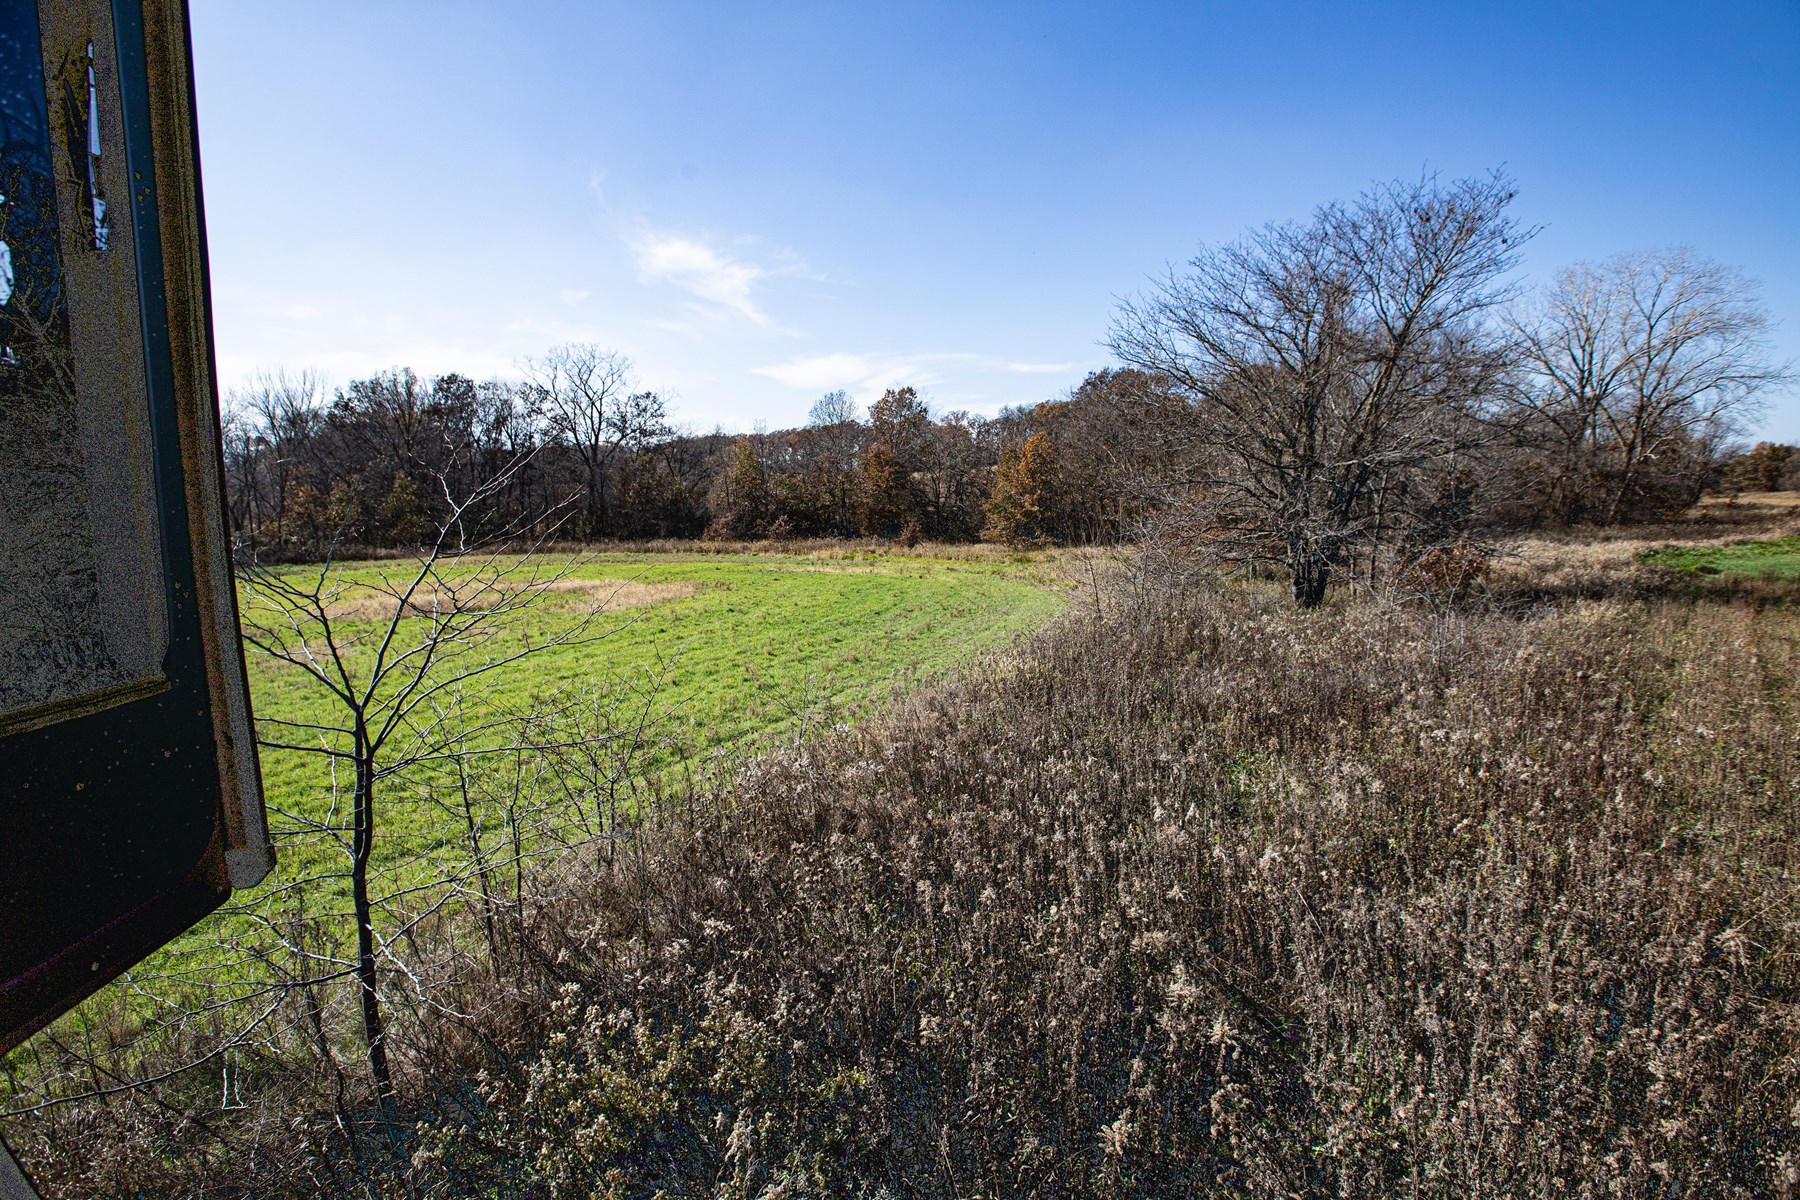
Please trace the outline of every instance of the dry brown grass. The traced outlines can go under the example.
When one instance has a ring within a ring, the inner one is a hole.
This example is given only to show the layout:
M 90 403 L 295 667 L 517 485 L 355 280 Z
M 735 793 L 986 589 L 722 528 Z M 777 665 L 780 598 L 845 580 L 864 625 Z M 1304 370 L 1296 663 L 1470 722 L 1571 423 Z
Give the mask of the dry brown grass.
M 582 612 L 613 611 L 647 606 L 685 598 L 697 594 L 701 585 L 691 581 L 646 582 L 635 580 L 592 580 L 564 579 L 548 585 L 548 594 L 561 599 L 570 607 Z
M 1052 562 L 1071 552 L 1058 548 L 1016 549 L 984 543 L 919 542 L 909 547 L 896 540 L 875 538 L 808 538 L 787 540 L 702 540 L 668 539 L 582 543 L 558 543 L 544 548 L 547 553 L 563 554 L 644 556 L 649 555 L 717 556 L 756 555 L 808 558 L 819 561 L 855 560 L 873 555 L 893 558 L 994 563 L 1025 562 Z
M 748 766 L 727 789 L 657 815 L 626 856 L 546 914 L 536 936 L 561 985 L 553 1008 L 507 1030 L 542 1052 L 490 1068 L 479 1109 L 426 1130 L 431 1179 L 454 1191 L 523 1171 L 556 1194 L 904 1195 L 1607 1196 L 1780 1196 L 1794 1185 L 1800 1072 L 1800 751 L 1792 669 L 1800 627 L 1794 608 L 1676 601 L 1587 601 L 1530 616 L 1397 613 L 1366 605 L 1304 615 L 1248 590 L 1200 599 L 1142 596 L 1102 623 L 1072 627 L 1004 678 L 919 697 L 891 726 L 828 737 Z
M 662 802 L 540 877 L 511 968 L 467 975 L 449 1015 L 402 1023 L 395 1032 L 416 1119 L 385 1142 L 376 1113 L 343 1106 L 343 1079 L 307 1073 L 303 1054 L 252 1083 L 245 1111 L 217 1112 L 216 1089 L 55 1112 L 8 1129 L 42 1165 L 56 1144 L 66 1193 L 793 1197 L 974 1197 L 1783 1197 L 1800 1192 L 1800 587 L 1749 597 L 1725 590 L 1661 593 L 1656 573 L 1567 541 L 1568 570 L 1631 575 L 1610 595 L 1538 588 L 1539 604 L 1425 611 L 1342 597 L 1303 613 L 1254 583 L 1194 594 L 1147 588 L 1102 596 L 993 672 L 914 696 L 882 723 L 820 732 Z
M 1780 491 L 1776 492 L 1745 492 L 1734 495 L 1727 494 L 1704 497 L 1698 507 L 1701 512 L 1712 514 L 1765 511 L 1790 517 L 1800 515 L 1800 491 Z
M 1650 526 L 1631 526 L 1534 534 L 1504 542 L 1496 556 L 1489 583 L 1493 593 L 1551 598 L 1626 596 L 1649 597 L 1668 590 L 1676 582 L 1669 571 L 1644 566 L 1640 560 L 1646 553 L 1674 546 L 1723 546 L 1740 540 L 1800 536 L 1800 493 L 1745 493 L 1734 500 L 1710 496 L 1679 520 Z M 1755 584 L 1734 584 L 1740 590 L 1756 590 Z

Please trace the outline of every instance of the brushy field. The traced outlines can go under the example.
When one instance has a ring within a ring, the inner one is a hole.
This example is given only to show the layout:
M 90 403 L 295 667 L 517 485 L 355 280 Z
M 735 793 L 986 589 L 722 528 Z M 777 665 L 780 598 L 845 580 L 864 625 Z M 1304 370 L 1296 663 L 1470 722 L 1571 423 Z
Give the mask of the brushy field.
M 485 752 L 534 728 L 544 740 L 596 739 L 582 784 L 609 792 L 598 806 L 564 794 L 574 830 L 535 829 L 539 850 L 598 832 L 615 808 L 634 804 L 664 775 L 704 770 L 709 756 L 777 737 L 799 724 L 853 720 L 882 698 L 1007 644 L 1051 619 L 1064 602 L 1069 580 L 1050 555 L 944 554 L 929 547 L 911 554 L 841 548 L 736 554 L 625 551 L 545 556 L 536 569 L 555 577 L 536 604 L 515 614 L 474 657 L 501 657 L 525 641 L 545 642 L 580 621 L 590 622 L 581 641 L 550 647 L 447 693 L 434 708 L 456 710 L 451 720 L 477 729 L 504 715 L 501 726 L 470 738 L 464 776 L 495 765 Z M 350 772 L 321 754 L 264 748 L 264 782 L 280 859 L 274 883 L 172 948 L 189 972 L 219 946 L 230 959 L 253 927 L 240 918 L 255 912 L 265 922 L 303 898 L 308 919 L 324 928 L 349 929 L 343 850 L 312 823 L 348 816 Z M 382 781 L 375 862 L 387 893 L 429 888 L 469 856 L 456 805 L 462 782 L 455 765 L 429 759 Z M 301 670 L 253 652 L 248 658 L 253 701 L 264 737 L 293 738 L 266 718 L 341 728 L 346 718 L 331 696 Z M 374 584 L 408 574 L 403 561 L 344 565 L 331 573 L 336 599 L 329 609 L 338 643 L 378 637 L 396 603 Z M 488 803 L 475 818 L 482 835 L 501 837 L 506 804 Z M 538 778 L 578 765 L 568 761 L 523 765 L 514 768 Z M 404 646 L 424 620 L 402 620 L 398 640 Z M 426 587 L 411 606 L 428 610 L 436 599 Z M 246 595 L 246 618 L 262 615 L 264 604 Z M 516 774 L 494 787 L 531 788 Z M 154 961 L 135 974 L 142 981 L 159 971 Z M 398 738 L 389 758 L 405 753 L 408 739 Z M 351 659 L 369 658 L 366 640 Z M 344 747 L 347 736 L 320 739 Z
M 1793 590 L 1783 578 L 1759 579 L 1755 573 L 1703 573 L 1678 570 L 1679 562 L 1689 556 L 1716 554 L 1738 544 L 1800 539 L 1800 493 L 1752 493 L 1730 498 L 1709 498 L 1681 518 L 1653 526 L 1574 531 L 1517 538 L 1501 549 L 1491 581 L 1500 598 L 1516 601 L 1527 598 L 1550 602 L 1584 599 L 1654 598 L 1678 595 L 1715 600 L 1728 596 L 1749 601 L 1788 602 Z
M 582 641 L 550 647 L 448 693 L 438 707 L 458 706 L 454 720 L 478 728 L 502 714 L 543 723 L 542 714 L 572 707 L 590 718 L 581 731 L 547 727 L 545 737 L 598 736 L 604 739 L 610 801 L 631 803 L 660 774 L 703 768 L 707 755 L 780 734 L 801 722 L 852 719 L 883 697 L 1001 646 L 1047 622 L 1063 604 L 1067 583 L 1047 556 L 944 556 L 858 552 L 698 554 L 627 552 L 545 557 L 540 569 L 556 576 L 536 605 L 515 615 L 477 655 L 502 656 L 527 639 L 543 643 L 580 620 L 592 622 Z M 310 880 L 309 912 L 343 912 L 342 850 L 308 831 L 309 823 L 347 811 L 348 772 L 320 754 L 265 748 L 262 759 L 273 834 L 280 848 L 275 895 L 287 881 Z M 382 782 L 376 860 L 391 889 L 427 884 L 465 847 L 449 798 L 459 783 L 449 765 L 429 760 Z M 325 726 L 345 724 L 343 712 L 317 683 L 292 666 L 252 653 L 248 660 L 253 701 L 265 737 L 272 717 Z M 396 575 L 395 564 L 351 564 L 332 573 L 341 593 L 331 609 L 339 642 L 383 629 L 395 602 L 370 584 Z M 468 746 L 477 756 L 521 727 L 508 722 Z M 222 931 L 204 928 L 176 951 L 192 953 Z M 405 620 L 398 639 L 404 645 L 423 620 Z M 427 609 L 434 600 L 428 590 L 412 602 Z M 497 833 L 490 805 L 485 832 Z M 247 596 L 247 617 L 262 606 Z
M 590 877 L 536 933 L 543 958 L 563 964 L 541 1007 L 487 1028 L 502 1056 L 468 1046 L 485 1082 L 424 1126 L 414 1170 L 441 1194 L 501 1194 L 502 1179 L 530 1180 L 549 1194 L 1008 1196 L 1778 1196 L 1800 1182 L 1800 611 L 1731 600 L 1581 601 L 1561 608 L 1442 616 L 1351 606 L 1298 614 L 1264 593 L 1124 597 L 1108 620 L 1068 623 L 1021 672 L 920 697 L 892 727 L 845 734 L 760 763 L 694 806 L 645 828 L 634 858 Z
M 606 854 L 575 854 L 544 867 L 505 964 L 460 978 L 453 1000 L 396 1031 L 407 1108 L 384 1118 L 344 1073 L 267 1072 L 229 1113 L 196 1107 L 197 1090 L 45 1112 L 6 1130 L 67 1194 L 728 1197 L 1756 1197 L 1800 1195 L 1800 585 L 1684 576 L 1572 540 L 1520 549 L 1479 606 L 1446 612 L 1342 596 L 1309 613 L 1254 583 L 1185 591 L 1123 580 L 988 670 L 917 692 L 875 721 L 813 732 L 635 813 Z
M 511 869 L 599 832 L 598 825 L 655 790 L 808 723 L 852 721 L 898 691 L 1003 647 L 1051 619 L 1065 603 L 1072 576 L 1053 553 L 1014 554 L 989 548 L 769 547 L 697 552 L 672 546 L 543 555 L 538 570 L 556 577 L 537 604 L 512 614 L 468 662 L 497 657 L 586 621 L 589 635 L 469 681 L 423 712 L 479 729 L 502 717 L 503 723 L 471 737 L 463 763 L 429 759 L 381 779 L 372 877 L 385 933 L 410 940 L 421 915 L 458 908 L 471 890 L 471 828 L 485 845 L 483 873 Z M 87 1076 L 93 1057 L 131 1065 L 172 1038 L 197 1059 L 206 1040 L 266 1042 L 270 1005 L 302 983 L 339 976 L 353 936 L 347 867 L 350 770 L 319 754 L 265 747 L 261 765 L 279 863 L 273 877 L 147 960 L 38 1039 L 36 1051 L 67 1045 Z M 278 727 L 271 718 L 341 729 L 346 715 L 319 683 L 294 666 L 253 653 L 247 655 L 253 702 L 264 738 L 345 746 L 346 736 Z M 380 583 L 408 576 L 405 560 L 335 565 L 330 571 L 332 636 L 360 672 L 395 605 Z M 12 1107 L 33 1102 L 47 1075 L 68 1074 L 70 1060 L 21 1051 L 10 1060 Z M 493 756 L 496 739 L 533 735 L 555 741 L 588 738 L 586 762 L 525 753 Z M 246 589 L 240 600 L 247 621 L 283 624 L 266 597 Z M 348 1026 L 328 1030 L 333 1001 L 320 999 L 319 1034 L 353 1054 Z M 428 587 L 413 597 L 412 609 L 428 611 L 440 598 Z M 423 618 L 400 622 L 398 644 L 415 640 Z M 323 653 L 318 622 L 299 623 Z M 383 765 L 410 748 L 401 736 Z M 320 569 L 294 566 L 281 570 L 301 578 Z M 86 1086 L 65 1076 L 52 1092 Z

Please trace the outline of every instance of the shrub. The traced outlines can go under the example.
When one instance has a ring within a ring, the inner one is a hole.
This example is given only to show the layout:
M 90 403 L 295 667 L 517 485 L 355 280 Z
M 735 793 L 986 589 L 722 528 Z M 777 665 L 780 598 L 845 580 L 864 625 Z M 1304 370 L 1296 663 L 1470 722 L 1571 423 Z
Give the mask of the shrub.
M 1393 573 L 1390 590 L 1402 601 L 1416 599 L 1434 605 L 1456 604 L 1468 599 L 1472 591 L 1485 581 L 1492 567 L 1492 552 L 1490 548 L 1477 544 L 1465 535 L 1454 542 L 1431 546 L 1413 553 L 1404 558 Z

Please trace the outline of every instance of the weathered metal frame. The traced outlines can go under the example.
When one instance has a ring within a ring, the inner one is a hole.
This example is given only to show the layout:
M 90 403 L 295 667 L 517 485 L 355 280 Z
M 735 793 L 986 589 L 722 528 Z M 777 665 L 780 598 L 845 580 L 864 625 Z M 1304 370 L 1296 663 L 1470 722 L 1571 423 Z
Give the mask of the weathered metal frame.
M 6 1051 L 216 908 L 236 888 L 258 883 L 271 868 L 223 503 L 223 477 L 186 0 L 112 0 L 131 188 L 129 217 L 134 223 L 170 628 L 166 688 L 122 698 L 98 711 L 74 710 L 0 740 L 0 844 L 0 893 L 0 1052 Z

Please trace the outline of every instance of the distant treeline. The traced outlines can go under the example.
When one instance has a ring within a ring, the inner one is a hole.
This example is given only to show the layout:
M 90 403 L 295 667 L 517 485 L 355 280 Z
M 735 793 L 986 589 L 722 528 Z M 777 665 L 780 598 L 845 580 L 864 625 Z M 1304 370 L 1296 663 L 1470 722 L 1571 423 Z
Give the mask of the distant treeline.
M 455 373 L 425 380 L 402 368 L 359 379 L 330 395 L 314 375 L 265 377 L 232 397 L 224 438 L 233 518 L 245 550 L 267 561 L 508 530 L 579 540 L 707 537 L 720 540 L 849 537 L 1071 545 L 1143 539 L 1215 562 L 1285 566 L 1301 604 L 1317 604 L 1331 579 L 1391 577 L 1452 551 L 1461 571 L 1493 529 L 1636 523 L 1684 512 L 1708 487 L 1764 491 L 1794 486 L 1800 455 L 1770 442 L 1744 453 L 1731 443 L 1763 394 L 1793 382 L 1794 370 L 1767 357 L 1768 316 L 1747 278 L 1682 248 L 1571 266 L 1534 292 L 1508 282 L 1529 231 L 1508 216 L 1513 187 L 1499 174 L 1442 185 L 1433 179 L 1380 186 L 1349 203 L 1322 205 L 1308 224 L 1274 224 L 1202 253 L 1143 297 L 1121 302 L 1107 343 L 1122 366 L 1094 373 L 1064 397 L 983 417 L 959 411 L 933 413 L 913 387 L 891 388 L 862 414 L 842 391 L 822 396 L 804 427 L 736 436 L 677 431 L 660 392 L 639 385 L 626 358 L 591 345 L 564 345 L 523 364 L 519 379 L 479 383 Z
M 843 391 L 822 396 L 804 427 L 743 435 L 677 431 L 658 392 L 637 387 L 626 359 L 590 346 L 563 346 L 530 363 L 521 380 L 479 382 L 455 373 L 424 380 L 406 368 L 379 373 L 329 394 L 314 374 L 264 376 L 231 396 L 225 424 L 225 455 L 232 522 L 244 547 L 266 560 L 317 558 L 336 547 L 396 548 L 415 545 L 448 522 L 463 499 L 490 487 L 480 512 L 465 517 L 493 527 L 527 519 L 533 531 L 576 540 L 679 538 L 758 539 L 865 537 L 917 540 L 1084 544 L 1127 538 L 1151 502 L 1139 461 L 1116 453 L 1114 430 L 1141 417 L 1137 398 L 1157 393 L 1152 378 L 1137 371 L 1099 371 L 1062 400 L 1006 411 L 994 419 L 957 411 L 933 415 L 912 386 L 890 389 L 862 414 Z
M 497 481 L 478 519 L 489 526 L 534 517 L 534 530 L 573 539 L 868 537 L 1051 544 L 1112 543 L 1138 535 L 1147 519 L 1172 507 L 1204 474 L 1190 430 L 1205 414 L 1153 373 L 1127 368 L 1096 372 L 1062 399 L 1006 410 L 993 419 L 955 410 L 934 416 L 911 386 L 889 390 L 862 415 L 842 391 L 822 396 L 804 427 L 743 435 L 677 432 L 658 393 L 635 386 L 626 360 L 585 345 L 552 350 L 521 380 L 477 382 L 456 373 L 423 380 L 407 368 L 381 372 L 329 394 L 314 374 L 265 376 L 232 395 L 224 426 L 230 514 L 244 548 L 269 561 L 318 558 L 332 547 L 405 548 L 436 532 L 461 500 Z M 1800 486 L 1800 451 L 1766 441 L 1747 451 L 1725 449 L 1714 427 L 1664 439 L 1652 468 L 1623 479 L 1624 452 L 1591 423 L 1578 438 L 1518 402 L 1493 412 L 1489 453 L 1440 485 L 1483 528 L 1637 521 L 1685 508 L 1709 486 L 1737 492 Z

